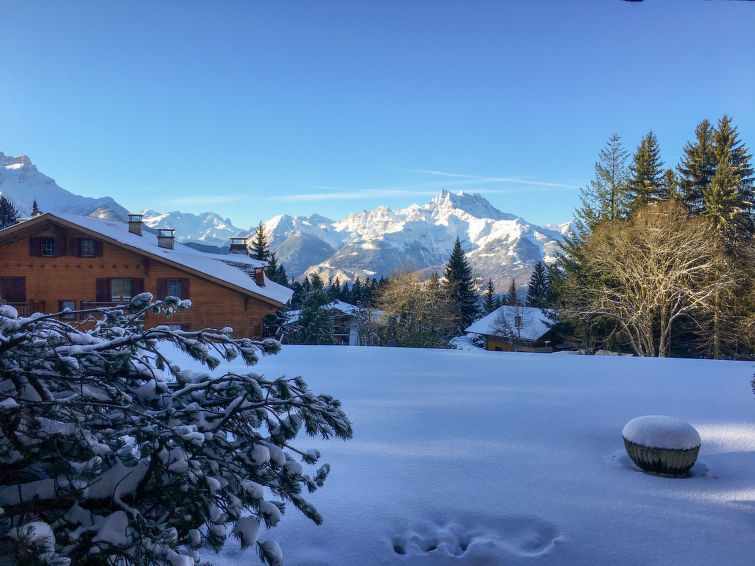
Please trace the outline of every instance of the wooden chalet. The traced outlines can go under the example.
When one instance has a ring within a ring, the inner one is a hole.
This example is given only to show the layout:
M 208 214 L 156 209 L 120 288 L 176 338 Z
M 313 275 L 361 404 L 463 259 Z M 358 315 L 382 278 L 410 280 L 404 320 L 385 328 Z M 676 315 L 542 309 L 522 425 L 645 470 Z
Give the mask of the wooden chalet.
M 148 328 L 162 323 L 186 330 L 232 327 L 236 337 L 261 338 L 264 316 L 274 313 L 290 300 L 292 291 L 266 278 L 267 263 L 248 258 L 245 245 L 236 242 L 235 250 L 243 252 L 220 255 L 204 253 L 176 243 L 173 229 L 160 229 L 157 234 L 143 231 L 141 215 L 130 215 L 128 225 L 118 222 L 59 213 L 45 213 L 0 231 L 0 300 L 16 308 L 22 317 L 34 312 L 53 313 L 66 309 L 77 310 L 124 304 L 141 292 L 150 291 L 156 299 L 172 296 L 192 300 L 192 308 L 169 317 L 148 313 L 144 323 Z
M 466 332 L 480 335 L 484 337 L 487 350 L 494 351 L 550 352 L 554 352 L 553 341 L 553 333 L 548 324 L 548 319 L 541 309 L 532 307 L 504 305 L 467 327 Z

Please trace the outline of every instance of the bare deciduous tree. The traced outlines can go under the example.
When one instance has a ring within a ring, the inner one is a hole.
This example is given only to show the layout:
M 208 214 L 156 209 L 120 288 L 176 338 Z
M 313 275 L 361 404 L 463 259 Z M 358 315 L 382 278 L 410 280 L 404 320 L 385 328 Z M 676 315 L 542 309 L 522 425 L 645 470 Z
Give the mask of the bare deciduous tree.
M 629 219 L 604 222 L 586 239 L 583 250 L 583 266 L 585 277 L 569 280 L 565 283 L 568 314 L 585 321 L 603 315 L 616 321 L 632 348 L 638 355 L 665 357 L 668 353 L 672 329 L 677 321 L 685 315 L 693 318 L 714 307 L 717 297 L 733 287 L 735 279 L 729 270 L 716 232 L 704 218 L 690 218 L 687 207 L 672 200 L 644 207 Z
M 445 347 L 455 332 L 458 319 L 458 315 L 449 295 L 440 283 L 436 274 L 430 280 L 423 280 L 418 272 L 402 271 L 392 275 L 377 299 L 377 307 L 381 312 L 381 334 L 385 342 L 395 341 L 398 346 L 421 347 Z

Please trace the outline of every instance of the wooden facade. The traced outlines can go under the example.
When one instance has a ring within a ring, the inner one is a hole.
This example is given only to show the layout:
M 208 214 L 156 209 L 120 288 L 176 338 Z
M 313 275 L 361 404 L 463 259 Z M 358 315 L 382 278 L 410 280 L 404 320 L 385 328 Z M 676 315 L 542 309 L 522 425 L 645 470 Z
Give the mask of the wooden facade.
M 485 338 L 486 350 L 493 351 L 509 351 L 526 352 L 549 353 L 555 351 L 550 342 L 553 334 L 550 332 L 536 341 L 511 340 L 507 337 L 492 335 L 484 335 Z
M 16 307 L 22 316 L 35 312 L 55 313 L 67 307 L 76 310 L 127 303 L 130 298 L 143 291 L 151 292 L 155 298 L 163 298 L 170 294 L 192 300 L 192 308 L 169 317 L 149 313 L 145 321 L 148 327 L 163 324 L 179 326 L 185 330 L 232 327 L 236 337 L 261 338 L 264 317 L 277 311 L 281 303 L 166 260 L 148 252 L 133 249 L 109 238 L 53 217 L 48 219 L 43 216 L 16 225 L 0 232 L 0 299 Z

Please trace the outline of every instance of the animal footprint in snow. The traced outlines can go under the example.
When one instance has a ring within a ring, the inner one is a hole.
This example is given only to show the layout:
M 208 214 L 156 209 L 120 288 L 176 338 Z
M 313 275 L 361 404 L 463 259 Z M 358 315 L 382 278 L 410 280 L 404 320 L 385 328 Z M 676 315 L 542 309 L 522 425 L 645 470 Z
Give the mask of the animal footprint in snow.
M 453 523 L 439 525 L 427 523 L 414 525 L 404 533 L 393 537 L 391 541 L 393 552 L 398 555 L 416 556 L 420 555 L 463 556 L 469 552 L 478 555 L 499 555 L 536 556 L 549 550 L 558 536 L 558 531 L 554 525 L 538 519 L 523 517 L 495 518 L 490 525 L 469 528 Z
M 427 554 L 435 552 L 448 555 L 461 556 L 468 548 L 470 541 L 466 534 L 461 531 L 461 527 L 454 525 L 423 528 L 421 533 L 411 531 L 403 535 L 396 536 L 392 538 L 393 551 L 400 555 L 410 555 Z

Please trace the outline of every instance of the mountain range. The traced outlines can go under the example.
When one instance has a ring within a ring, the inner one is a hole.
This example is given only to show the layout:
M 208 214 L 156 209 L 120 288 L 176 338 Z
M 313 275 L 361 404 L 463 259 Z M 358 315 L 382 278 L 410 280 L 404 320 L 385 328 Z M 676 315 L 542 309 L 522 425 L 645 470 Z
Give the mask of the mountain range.
M 457 236 L 476 275 L 482 284 L 491 278 L 499 291 L 505 290 L 513 277 L 519 286 L 526 285 L 533 267 L 537 261 L 551 262 L 570 224 L 540 226 L 532 224 L 513 214 L 501 212 L 481 195 L 443 190 L 428 203 L 395 210 L 384 206 L 350 215 L 341 220 L 334 220 L 315 214 L 308 216 L 278 215 L 264 223 L 270 246 L 291 277 L 300 278 L 315 271 L 326 280 L 337 276 L 343 282 L 359 277 L 380 277 L 399 269 L 421 270 L 428 274 L 434 271 L 442 273 Z M 35 200 L 42 211 L 62 212 L 126 221 L 128 211 L 111 197 L 93 198 L 78 196 L 58 186 L 53 179 L 39 172 L 26 155 L 11 157 L 0 152 L 0 194 L 11 200 L 22 215 L 28 215 Z M 253 236 L 256 227 L 240 228 L 212 212 L 193 214 L 176 211 L 163 213 L 148 209 L 141 212 L 148 228 L 168 227 L 176 229 L 176 240 L 210 251 L 224 252 L 232 236 Z

